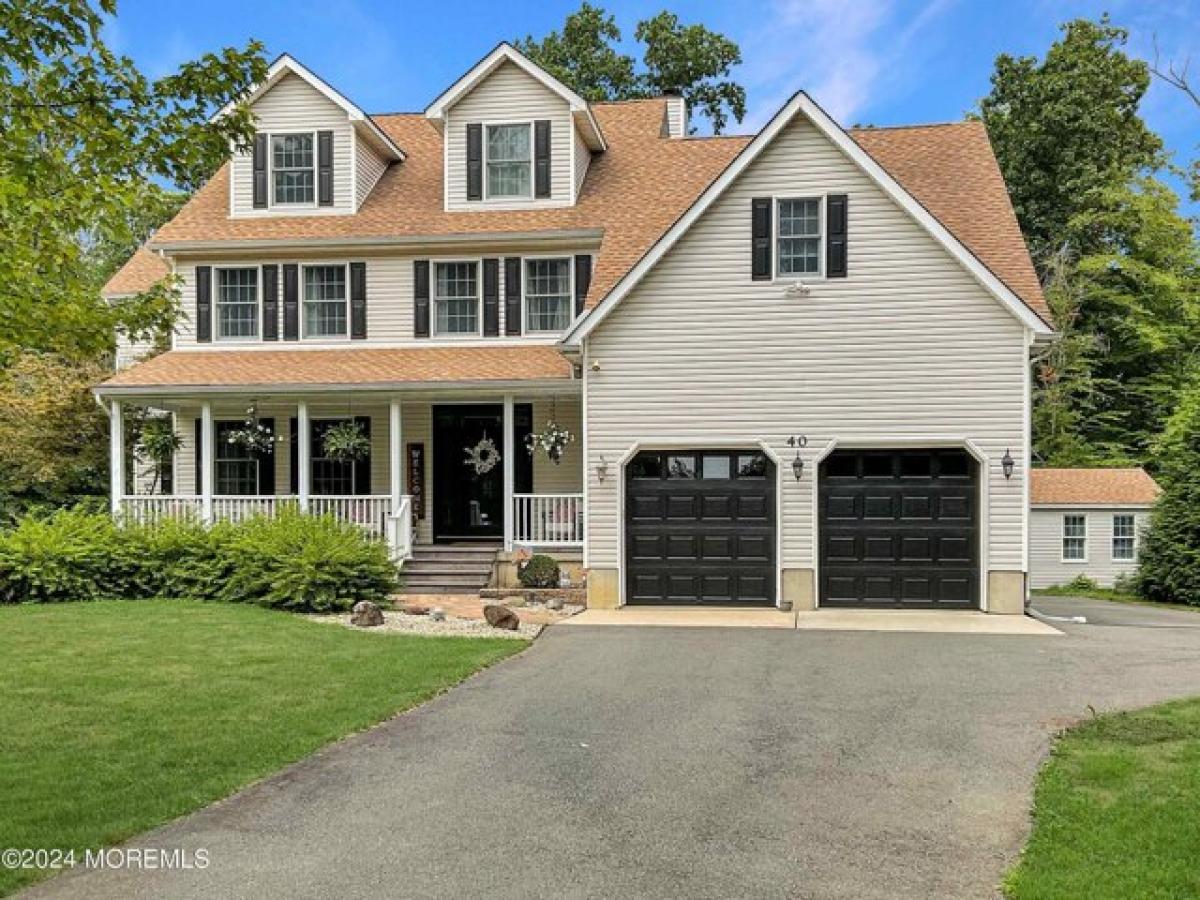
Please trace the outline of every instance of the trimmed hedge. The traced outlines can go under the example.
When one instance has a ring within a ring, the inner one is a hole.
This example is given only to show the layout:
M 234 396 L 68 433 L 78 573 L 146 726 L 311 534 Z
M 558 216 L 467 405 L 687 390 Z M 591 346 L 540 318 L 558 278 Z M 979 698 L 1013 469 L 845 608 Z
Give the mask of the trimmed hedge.
M 321 612 L 345 610 L 361 599 L 384 603 L 397 586 L 396 571 L 384 544 L 369 539 L 355 526 L 332 519 L 285 511 L 275 518 L 255 518 L 239 524 L 223 523 L 207 529 L 197 523 L 168 521 L 153 526 L 115 525 L 108 515 L 63 509 L 49 516 L 26 516 L 11 530 L 0 532 L 0 603 L 46 603 L 105 599 L 165 597 L 247 603 L 288 610 Z

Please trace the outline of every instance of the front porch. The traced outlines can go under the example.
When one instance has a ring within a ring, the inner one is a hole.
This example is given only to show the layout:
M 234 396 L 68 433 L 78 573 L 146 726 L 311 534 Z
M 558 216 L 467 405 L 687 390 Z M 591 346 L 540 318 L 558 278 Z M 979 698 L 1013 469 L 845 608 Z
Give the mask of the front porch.
M 575 554 L 582 549 L 585 531 L 581 399 L 577 390 L 533 394 L 437 392 L 382 395 L 350 390 L 339 396 L 315 393 L 296 397 L 242 393 L 205 397 L 106 398 L 111 424 L 112 514 L 127 521 L 146 523 L 172 518 L 191 518 L 208 523 L 240 520 L 257 515 L 272 516 L 289 507 L 355 524 L 373 537 L 387 542 L 398 562 L 410 559 L 417 545 L 467 543 L 511 550 L 522 547 Z M 131 407 L 150 407 L 170 416 L 180 443 L 166 472 L 130 453 L 126 425 Z M 370 450 L 355 460 L 329 458 L 322 438 L 335 424 L 355 422 Z M 540 430 L 555 420 L 575 437 L 556 463 L 543 452 L 529 453 L 525 437 Z M 252 450 L 230 441 L 251 420 L 271 433 L 270 450 Z

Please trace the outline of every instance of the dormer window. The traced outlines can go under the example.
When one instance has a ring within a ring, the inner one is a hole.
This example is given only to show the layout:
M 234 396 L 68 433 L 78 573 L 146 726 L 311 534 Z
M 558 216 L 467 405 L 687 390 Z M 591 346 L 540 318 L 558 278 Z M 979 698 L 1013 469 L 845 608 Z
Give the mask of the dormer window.
M 486 129 L 485 152 L 485 164 L 488 198 L 527 198 L 532 196 L 533 164 L 531 124 L 514 124 L 488 125 Z
M 314 202 L 316 176 L 314 145 L 314 135 L 310 133 L 276 134 L 271 136 L 274 204 L 310 204 Z

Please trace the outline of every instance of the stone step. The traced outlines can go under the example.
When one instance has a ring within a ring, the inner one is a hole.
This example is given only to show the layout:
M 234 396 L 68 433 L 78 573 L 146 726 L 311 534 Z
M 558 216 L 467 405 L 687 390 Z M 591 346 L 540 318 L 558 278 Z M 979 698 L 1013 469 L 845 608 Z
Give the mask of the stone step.
M 404 592 L 411 593 L 420 593 L 435 587 L 440 588 L 446 588 L 465 589 L 473 593 L 487 585 L 488 577 L 470 574 L 447 574 L 425 575 L 406 572 L 403 577 L 404 587 Z
M 486 581 L 492 573 L 492 565 L 490 561 L 483 564 L 472 562 L 418 562 L 410 561 L 404 566 L 405 574 L 425 576 L 446 575 L 470 575 L 482 578 Z

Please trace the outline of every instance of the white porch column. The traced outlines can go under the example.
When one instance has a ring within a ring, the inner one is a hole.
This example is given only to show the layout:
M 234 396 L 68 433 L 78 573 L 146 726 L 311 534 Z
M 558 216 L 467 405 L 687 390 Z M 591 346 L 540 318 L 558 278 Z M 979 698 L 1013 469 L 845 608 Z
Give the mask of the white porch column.
M 389 412 L 389 477 L 392 515 L 398 514 L 400 507 L 401 498 L 404 492 L 403 475 L 403 446 L 402 423 L 402 408 L 400 399 L 393 398 L 390 403 Z
M 215 432 L 211 400 L 202 402 L 201 413 L 201 446 L 198 450 L 201 454 L 201 482 L 199 486 L 202 502 L 202 518 L 205 523 L 213 523 L 213 495 L 215 463 Z
M 513 502 L 515 463 L 515 428 L 513 395 L 505 395 L 503 399 L 503 446 L 502 453 L 504 509 L 503 513 L 504 531 L 504 551 L 511 551 L 513 547 L 514 531 L 515 526 Z
M 116 517 L 121 513 L 125 487 L 123 408 L 118 400 L 112 400 L 110 406 L 110 478 L 112 515 Z
M 311 469 L 310 455 L 311 445 L 311 436 L 307 403 L 301 399 L 297 404 L 297 461 L 298 471 L 296 480 L 298 488 L 298 499 L 300 510 L 307 512 L 309 508 Z

